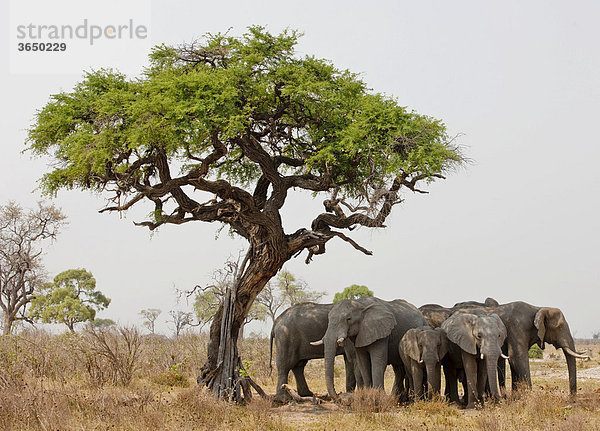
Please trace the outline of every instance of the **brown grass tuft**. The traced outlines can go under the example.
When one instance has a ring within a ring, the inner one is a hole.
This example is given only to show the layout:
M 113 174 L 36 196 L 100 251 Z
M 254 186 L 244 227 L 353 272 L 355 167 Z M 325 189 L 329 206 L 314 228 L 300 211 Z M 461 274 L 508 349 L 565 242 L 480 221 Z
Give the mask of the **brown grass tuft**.
M 349 406 L 351 410 L 360 414 L 367 414 L 376 413 L 389 412 L 398 407 L 397 397 L 375 388 L 361 388 L 352 393 L 349 399 Z

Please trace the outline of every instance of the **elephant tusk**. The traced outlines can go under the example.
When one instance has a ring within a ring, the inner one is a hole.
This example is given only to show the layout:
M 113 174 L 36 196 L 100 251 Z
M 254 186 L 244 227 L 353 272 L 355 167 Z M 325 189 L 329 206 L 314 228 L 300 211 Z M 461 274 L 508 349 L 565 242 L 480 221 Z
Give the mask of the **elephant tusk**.
M 420 358 L 418 362 L 419 364 L 423 364 L 423 362 L 424 362 L 422 358 Z
M 319 346 L 324 344 L 324 343 L 323 339 L 320 340 L 312 342 L 309 343 L 314 346 Z
M 506 355 L 505 355 L 502 353 L 500 353 L 500 355 L 502 358 L 507 360 L 511 358 L 510 357 Z
M 581 359 L 589 359 L 591 358 L 587 355 L 583 355 L 585 354 L 578 353 L 572 350 L 567 347 L 563 347 L 563 350 L 565 354 L 568 354 L 573 357 Z
M 341 337 L 337 339 L 337 344 L 341 346 L 343 343 L 345 338 L 343 337 Z
M 480 355 L 480 359 L 483 360 L 484 359 L 484 355 L 482 352 Z

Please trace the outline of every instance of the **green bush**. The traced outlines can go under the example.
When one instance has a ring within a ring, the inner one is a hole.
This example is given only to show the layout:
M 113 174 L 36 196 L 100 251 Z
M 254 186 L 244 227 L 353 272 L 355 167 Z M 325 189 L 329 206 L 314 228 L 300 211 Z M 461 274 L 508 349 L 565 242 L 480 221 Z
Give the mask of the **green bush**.
M 528 355 L 529 353 L 529 358 L 534 359 L 542 359 L 543 357 L 543 350 L 536 344 L 534 344 L 529 350 Z
M 188 379 L 181 374 L 178 370 L 179 366 L 183 363 L 178 363 L 171 366 L 169 371 L 161 374 L 152 380 L 157 384 L 166 386 L 175 387 L 188 387 L 189 383 Z

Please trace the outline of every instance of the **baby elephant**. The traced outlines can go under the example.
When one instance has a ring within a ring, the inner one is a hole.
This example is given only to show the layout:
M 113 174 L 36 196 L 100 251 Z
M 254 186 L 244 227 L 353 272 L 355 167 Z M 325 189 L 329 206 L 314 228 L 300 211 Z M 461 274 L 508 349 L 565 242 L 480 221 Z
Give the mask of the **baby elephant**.
M 499 357 L 509 358 L 500 351 L 507 334 L 505 326 L 497 314 L 488 315 L 484 313 L 479 313 L 475 311 L 467 313 L 459 312 L 452 315 L 440 326 L 445 332 L 450 342 L 455 344 L 461 349 L 462 363 L 466 377 L 468 390 L 467 397 L 467 408 L 474 408 L 476 400 L 481 400 L 488 382 L 493 399 L 497 401 L 500 397 L 498 382 L 497 367 Z
M 445 332 L 440 328 L 432 328 L 429 326 L 423 326 L 417 328 L 409 329 L 399 343 L 399 352 L 402 360 L 409 380 L 410 394 L 416 399 L 420 399 L 423 397 L 425 388 L 430 399 L 435 394 L 440 394 L 441 378 L 440 368 L 442 359 L 448 351 L 448 341 Z

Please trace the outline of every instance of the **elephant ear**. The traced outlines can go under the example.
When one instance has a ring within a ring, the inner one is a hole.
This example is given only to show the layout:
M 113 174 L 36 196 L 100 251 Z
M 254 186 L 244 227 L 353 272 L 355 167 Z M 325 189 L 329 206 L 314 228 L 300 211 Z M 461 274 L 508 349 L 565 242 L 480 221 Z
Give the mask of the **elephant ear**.
M 477 344 L 475 336 L 473 332 L 477 319 L 476 315 L 465 313 L 459 313 L 452 316 L 442 324 L 442 328 L 446 333 L 448 339 L 459 346 L 463 350 L 468 353 L 475 355 L 477 354 Z
M 420 361 L 421 357 L 421 353 L 418 344 L 418 339 L 417 335 L 419 330 L 412 328 L 407 331 L 403 337 L 400 344 L 402 352 L 408 356 L 415 361 Z
M 376 304 L 372 304 L 364 308 L 362 318 L 357 336 L 355 342 L 355 347 L 363 347 L 371 344 L 378 340 L 389 336 L 391 332 L 396 325 L 396 320 L 393 314 L 382 305 Z
M 507 332 L 506 328 L 499 315 L 495 314 L 491 314 L 490 316 L 496 323 L 500 332 L 502 339 L 502 344 L 506 338 L 507 334 Z
M 440 361 L 441 360 L 442 360 L 449 350 L 448 339 L 446 334 L 442 328 L 435 328 L 434 330 L 439 333 L 440 339 L 440 345 L 438 353 Z
M 544 342 L 546 330 L 546 319 L 549 309 L 544 307 L 539 310 L 536 314 L 534 320 L 534 324 L 537 329 L 537 334 L 541 344 L 540 344 L 539 348 L 544 349 L 545 345 L 545 340 Z

